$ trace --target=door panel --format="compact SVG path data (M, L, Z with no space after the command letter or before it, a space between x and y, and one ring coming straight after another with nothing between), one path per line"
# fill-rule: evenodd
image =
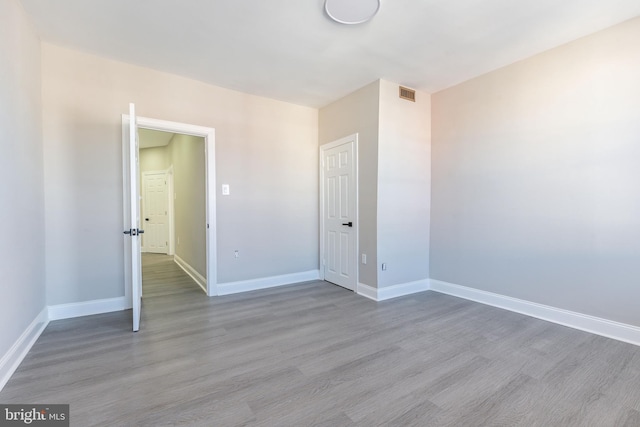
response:
M323 205L324 255L323 259L325 280L352 290L356 289L357 275L357 256L356 233L354 228L356 207L354 145L353 140L323 151Z
M134 104L130 104L129 113L129 131L128 148L127 152L128 156L126 163L128 163L129 203L128 225L126 222L124 227L130 227L125 232L125 239L130 239L130 251L126 251L130 256L131 271L127 273L131 276L127 282L131 284L131 291L133 314L132 327L133 331L138 331L140 326L141 310L142 282L141 257L141 242L140 235L143 231L140 228L140 215L139 172L139 155L138 144L137 123Z
M143 175L143 189L144 193L143 200L144 226L145 232L143 236L143 248L145 252L159 253L168 254L168 236L169 232L168 221L168 203L167 176L166 172L145 172Z

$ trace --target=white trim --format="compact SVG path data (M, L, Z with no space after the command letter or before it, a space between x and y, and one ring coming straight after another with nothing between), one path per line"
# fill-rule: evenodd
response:
M206 202L206 222L205 226L206 238L206 269L207 273L206 292L207 296L212 296L217 295L217 227L216 205L217 207L216 194L215 139L215 130L211 128L207 128L206 133L201 134L205 139L205 180Z
M375 288L365 284L359 283L357 289L358 294L373 300L376 301L381 301L417 293L429 290L429 279L423 279L417 281L409 282L390 286L382 288Z
M319 243L320 247L319 254L319 280L325 280L325 263L324 258L325 254L324 233L325 224L324 217L324 206L325 202L324 191L324 167L323 163L324 157L324 151L349 143L353 144L353 176L355 187L355 241L355 274L354 287L353 291L357 292L358 286L360 262L359 235L359 227L360 223L359 212L359 146L358 142L360 134L356 133L329 143L324 144L319 147L319 182L320 186L319 199Z
M123 296L114 298L95 300L73 303L54 305L48 307L48 317L50 321L106 313L125 310L133 308L131 300Z
M497 294L454 284L438 280L430 279L430 289L437 292L454 296L519 313L591 333L636 345L640 345L640 327L617 322L580 313Z
M8 351L4 354L0 360L0 391L2 390L13 374L22 362L41 334L49 323L47 307L42 310L25 330Z
M319 270L310 270L310 271L260 278L241 281L222 283L218 283L218 295L225 295L251 291L256 290L287 285L295 283L317 280L319 280Z
M176 254L174 257L174 262L186 273L202 288L205 293L207 292L206 285L207 281L205 277L198 273L196 269L189 264Z
M378 301L377 294L377 289L368 285L362 283L358 283L356 292L357 294L372 300L374 301Z
M168 212L169 234L169 240L168 255L172 256L175 255L175 216L174 197L175 193L174 180L174 174L173 165L172 163L166 171L168 184L167 186L168 196Z

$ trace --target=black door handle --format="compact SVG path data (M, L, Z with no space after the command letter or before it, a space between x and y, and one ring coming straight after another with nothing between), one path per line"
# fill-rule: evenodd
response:
M149 218L145 218L145 221L149 221Z
M124 231L124 234L134 236L142 234L144 234L144 230L142 229L131 229Z
M352 227L353 226L353 222L349 221L351 222L346 223L342 223L343 227L344 226Z

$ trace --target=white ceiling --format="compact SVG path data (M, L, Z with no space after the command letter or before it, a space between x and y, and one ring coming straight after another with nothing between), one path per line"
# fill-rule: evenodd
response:
M138 129L139 147L140 149L165 146L168 145L170 141L175 134L161 131L140 128Z
M324 14L324 0L21 0L43 40L131 63L166 71L227 88L313 107L323 106L379 78L385 79L427 92L434 92L639 15L640 0L383 0L378 14L369 23L353 26L339 25Z

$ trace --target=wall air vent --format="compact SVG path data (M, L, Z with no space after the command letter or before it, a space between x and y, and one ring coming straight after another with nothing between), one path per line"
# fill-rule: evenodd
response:
M408 100L414 102L415 102L416 98L415 97L415 90L410 89L405 87L399 86L399 97L402 99Z

